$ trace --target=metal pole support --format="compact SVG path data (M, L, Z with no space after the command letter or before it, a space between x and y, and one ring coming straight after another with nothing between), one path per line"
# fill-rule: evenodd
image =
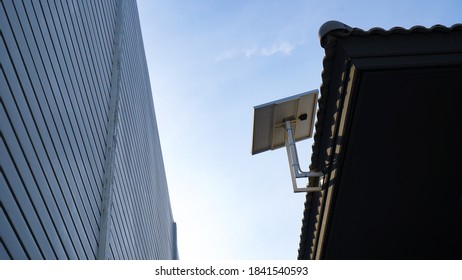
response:
M297 178L318 177L322 177L324 174L321 172L305 172L301 170L299 162L292 128L291 121L286 121L284 127L286 131L286 135L285 144L287 152L289 162L292 181L294 193L301 192L310 192L321 191L323 187L312 187L298 188L296 180Z

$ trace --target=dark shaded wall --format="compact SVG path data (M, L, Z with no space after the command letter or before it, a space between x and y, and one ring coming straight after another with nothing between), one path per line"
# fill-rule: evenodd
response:
M360 86L355 101L343 166L338 183L339 187L333 207L330 229L326 239L324 258L329 259L460 259L462 246L462 187L457 176L460 165L461 152L458 147L462 132L459 128L461 119L459 109L462 102L459 80L462 75L462 67L442 67L436 68L425 68L382 71L373 71L362 73Z
M0 259L96 259L99 243L103 181L107 149L109 102L111 98L111 72L114 53L114 37L117 18L117 1L20 1L4 0L0 5ZM110 218L108 258L121 259L170 259L176 255L173 221L142 40L136 1L121 1L123 15L120 60L120 83L118 94L117 116L113 170Z

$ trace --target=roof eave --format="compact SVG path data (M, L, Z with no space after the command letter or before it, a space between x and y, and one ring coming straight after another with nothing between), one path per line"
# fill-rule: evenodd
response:
M416 26L409 29L398 27L387 30L380 28L374 28L367 31L360 29L351 27L343 23L336 21L329 21L322 25L319 31L320 42L325 51L325 55L323 62L322 82L318 104L317 121L315 125L315 131L312 158L310 169L316 171L320 171L324 168L321 147L322 141L326 139L326 135L321 135L328 132L325 127L329 120L326 112L328 104L333 100L328 101L330 92L338 89L332 88L332 80L337 78L331 77L334 70L334 58L336 51L337 40L353 36L363 37L370 36L380 36L401 35L435 33L462 32L462 24L456 24L450 27L446 27L441 25L435 25L430 28L420 26ZM299 253L298 259L306 259L310 258L309 249L310 245L312 246L319 227L317 218L321 213L314 213L313 210L317 209L321 202L321 196L314 196L308 192L303 217Z

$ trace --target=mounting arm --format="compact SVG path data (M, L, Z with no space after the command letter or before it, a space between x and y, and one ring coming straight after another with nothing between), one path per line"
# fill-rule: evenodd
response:
M323 189L320 187L312 187L298 188L296 180L297 178L316 177L322 177L324 174L321 172L303 172L300 168L297 152L292 129L291 121L286 121L284 127L286 131L286 135L285 144L287 151L291 174L294 192L309 192L320 191Z

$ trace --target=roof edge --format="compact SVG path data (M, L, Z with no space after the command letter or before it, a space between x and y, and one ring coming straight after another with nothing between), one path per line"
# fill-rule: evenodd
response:
M320 41L321 47L326 48L329 41L327 37L333 37L335 38L353 36L360 36L379 35L386 36L400 34L405 35L414 33L445 33L455 31L462 31L462 23L456 23L451 26L447 26L439 24L434 25L428 28L421 25L417 25L410 28L409 29L401 27L394 27L388 30L378 27L371 28L370 30L363 30L359 28L349 26L339 21L331 20L323 24L320 28L318 34Z
M324 47L324 40L325 36L334 31L339 32L347 33L352 31L354 29L353 28L339 21L333 20L324 23L320 28L318 32L318 36L319 36L321 42L321 46Z
M317 120L315 126L314 142L312 146L312 153L310 169L318 171L323 168L320 157L321 153L321 147L322 133L330 133L328 129L323 129L324 124L328 121L326 115L327 99L329 88L332 84L333 58L336 52L335 43L336 39L351 36L358 36L362 37L374 35L375 36L380 36L439 33L462 32L462 23L456 23L449 27L439 24L434 25L428 28L420 25L417 25L408 29L401 27L394 27L388 30L382 28L376 27L366 31L359 28L353 28L339 21L328 21L321 26L318 33L321 45L325 50L325 55L323 61L322 81L318 103ZM311 212L315 209L320 209L321 198L313 198L312 193L308 193L305 203L305 209L303 214L298 259L309 259L311 253L313 253L316 231L319 231L319 213ZM339 90L336 87L332 91Z

